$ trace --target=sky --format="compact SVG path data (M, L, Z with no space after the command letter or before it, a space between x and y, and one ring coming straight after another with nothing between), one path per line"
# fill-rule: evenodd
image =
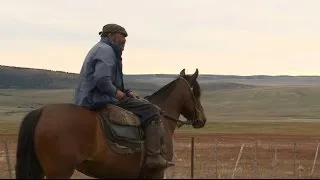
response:
M158 1L148 0L37 0L1 0L0 15L0 64L4 65L45 69L79 73L83 62L90 48L100 40L98 33L104 24L113 23L121 25L127 30L128 34L126 46L123 55L123 68L124 74L178 74L184 67L187 73L193 73L197 67L200 74L257 75L320 75L320 20L320 0L164 0Z

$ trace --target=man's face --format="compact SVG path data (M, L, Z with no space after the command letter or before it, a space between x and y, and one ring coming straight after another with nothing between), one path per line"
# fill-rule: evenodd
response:
M123 34L117 33L111 37L111 39L114 43L118 45L121 51L123 51L125 46L126 40L125 36L121 35Z

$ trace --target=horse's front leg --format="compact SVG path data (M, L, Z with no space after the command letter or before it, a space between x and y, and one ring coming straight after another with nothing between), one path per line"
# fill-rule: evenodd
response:
M152 179L164 179L164 177L165 171L163 170L161 171L156 172L149 178Z
M164 179L164 176L165 170L155 171L145 170L144 172L146 173L141 174L141 176L137 178L142 179Z

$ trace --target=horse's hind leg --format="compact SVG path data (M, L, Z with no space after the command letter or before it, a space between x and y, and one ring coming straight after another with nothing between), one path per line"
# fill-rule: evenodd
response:
M37 154L45 175L47 179L57 179L55 178L62 179L71 178L75 170L76 166L79 162L80 161L78 157L79 153L77 148L71 143L67 144L60 141L60 143L54 143L54 140L50 140L51 143L44 143L44 141L39 141L38 145L37 143L38 150Z
M47 179L66 179L71 178L75 170L75 161L67 157L63 158L63 156L60 156L60 158L58 152L54 155L48 154L48 156L52 156L44 159L42 159L43 166L43 169Z
M72 154L68 154L70 155L68 156L62 152L57 152L55 153L49 153L45 156L40 157L44 173L47 179L66 179L71 178L75 170L76 164L76 159L72 158Z
M47 172L47 174L46 178L49 179L69 179L71 178L73 174L75 169L73 168L71 168L63 169L59 167L54 167L56 168L49 169L51 170Z

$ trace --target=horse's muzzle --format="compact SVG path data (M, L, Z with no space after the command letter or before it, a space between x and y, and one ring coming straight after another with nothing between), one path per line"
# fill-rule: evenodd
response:
M204 127L205 123L205 121L198 120L194 120L192 124L193 128L200 128Z

